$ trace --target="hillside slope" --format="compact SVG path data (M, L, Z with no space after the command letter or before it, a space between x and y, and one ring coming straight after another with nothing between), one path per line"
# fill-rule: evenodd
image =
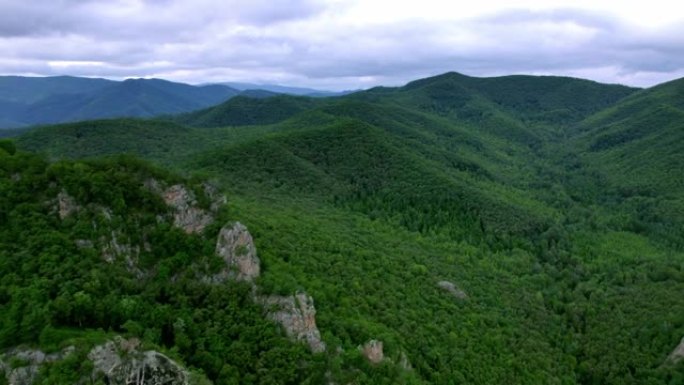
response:
M119 383L122 377L169 384L244 383L256 378L270 383L299 384L309 381L320 383L323 373L317 359L304 345L291 342L273 321L265 317L264 308L252 300L255 289L243 281L231 279L231 261L218 247L254 247L239 240L250 236L241 224L226 225L225 201L210 184L180 178L132 158L122 157L83 162L64 161L51 164L39 156L15 151L9 142L0 142L0 160L0 286L0 374L11 383L76 383L80 381ZM120 346L122 358L111 358L112 350L107 341L114 341ZM178 363L158 367L169 359L149 350L162 351ZM238 242L220 237L240 230ZM137 349L149 351L142 357L135 356Z
M540 140L563 135L563 128L582 119L589 115L613 104L638 90L630 87L603 84L576 78L541 76L510 76L486 78L471 77L453 72L418 80L398 88L378 88L350 95L350 97L365 100L376 100L391 101L410 108L415 108L453 120L474 125L480 130L490 132L508 139L531 145L540 145Z
M603 187L603 202L624 205L631 214L624 226L636 231L657 233L671 242L682 245L680 235L684 230L684 176L681 171L684 167L684 88L684 80L680 79L636 93L617 104L586 119L576 129L576 133L571 141L580 154L579 158L593 170Z
M297 114L310 109L319 104L317 100L309 98L283 95L264 98L242 96L234 98L216 106L182 115L177 118L177 122L197 127L216 127L272 124L280 122Z
M286 296L304 292L316 299L316 322L328 351L299 366L289 361L262 370L263 377L286 367L318 384L321 373L335 383L384 384L508 383L513 384L607 384L678 383L682 377L684 361L671 354L684 335L684 304L677 293L684 292L684 257L681 246L681 187L658 168L662 161L678 163L679 115L675 111L662 123L644 126L644 122L659 122L659 105L678 110L678 83L641 91L565 78L513 78L478 79L449 74L396 88L382 88L328 100L284 97L275 101L242 98L191 116L195 125L207 116L205 127L192 128L160 121L114 120L43 127L18 139L19 147L44 152L55 158L93 156L126 150L187 174L199 174L212 179L228 194L229 212L249 228L262 261L261 291ZM635 139L600 148L593 144L623 128L647 133ZM633 164L649 174L620 174ZM639 108L612 119L622 108L638 102ZM239 348L253 349L251 342Z

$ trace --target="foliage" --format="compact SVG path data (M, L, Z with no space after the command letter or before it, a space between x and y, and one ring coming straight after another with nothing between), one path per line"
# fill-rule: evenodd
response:
M273 323L264 318L258 305L251 300L250 289L244 284L209 285L197 279L210 261L218 228L214 227L206 236L187 235L158 218L168 216L168 209L159 196L142 186L150 177L168 185L182 180L133 158L122 157L81 162L61 161L51 165L39 156L19 152L12 156L4 155L0 164L0 205L2 216L0 231L0 321L0 345L5 349L22 344L35 345L48 350L55 350L71 344L84 354L94 345L107 339L96 330L108 331L106 335L125 334L141 338L147 343L170 350L187 364L203 370L209 378L219 383L232 380L241 383L284 383L299 384L321 375L320 363L303 346L290 343ZM38 384L72 383L89 371L79 353L45 367ZM112 263L104 262L102 252L115 233L119 242L141 250L139 256L118 255ZM68 193L81 208L63 220L58 217L56 196L61 191ZM79 246L79 240L91 240L92 246Z
M228 126L261 125L276 123L280 122L298 113L309 109L319 104L317 99L284 95L278 95L265 98L257 98L242 96L235 97L222 104L198 111L179 116L177 120L182 123L197 127L217 127Z
M542 77L471 78L449 73L396 88L380 88L333 99L282 98L267 100L236 99L216 108L181 117L177 120L200 126L230 125L235 127L192 128L158 121L112 120L41 128L18 139L18 148L43 151L52 158L93 156L127 151L186 174L198 174L216 180L229 195L230 217L248 225L263 264L260 291L287 295L304 290L316 300L317 322L329 351L313 356L302 345L290 343L252 300L247 285L206 286L196 279L196 262L212 252L214 227L204 237L188 236L154 220L165 208L138 187L144 174L171 181L179 179L131 159L50 163L39 156L1 152L0 204L2 280L0 340L5 348L23 342L56 346L73 331L127 333L167 349L217 383L382 383L637 384L682 383L682 365L667 364L667 357L684 334L684 303L677 294L684 291L684 185L681 172L682 114L680 81L643 91L568 78ZM137 279L122 265L104 265L98 253L74 247L75 239L101 236L88 216L60 221L41 203L56 195L62 186L82 203L111 206L116 223L135 242L143 229L157 251L139 256L148 277ZM386 361L373 366L359 353L359 346L372 338L384 341ZM436 284L449 280L468 296L460 300Z

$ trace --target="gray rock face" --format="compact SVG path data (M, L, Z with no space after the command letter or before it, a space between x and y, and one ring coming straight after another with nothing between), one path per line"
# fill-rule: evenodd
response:
M218 210L227 203L227 198L225 195L221 194L217 187L210 183L206 182L202 184L202 186L207 196L208 196L211 202L210 210L213 212L219 211Z
M59 216L62 220L66 218L79 210L79 207L77 203L74 198L69 195L64 189L57 195L57 200L58 210Z
M96 346L89 352L88 357L93 363L94 367L93 378L104 375L107 383L114 385L126 385L130 384L143 385L187 385L189 381L189 375L183 368L163 354L155 351L140 352L138 349L139 341L134 339L128 340L119 337L102 345Z
M206 211L198 207L196 198L193 192L188 190L185 186L178 184L170 187L163 191L162 196L167 205L174 209L174 225L182 229L187 233L199 233L203 231L205 227L213 222L213 216Z
M78 383L93 383L99 378L105 377L105 383L113 385L189 385L189 373L168 357L156 351L139 351L140 340L134 339L127 340L117 336L114 340L94 347L88 354L88 358L93 364L93 372L82 379ZM7 352L0 360L0 372L4 372L9 385L32 385L36 379L42 365L62 360L75 351L74 347L69 347L59 352L47 354L39 350L23 349L17 349ZM18 360L24 364L14 369L5 363L11 360Z
M145 187L154 193L160 195L167 205L171 207L174 211L173 215L174 225L182 229L187 233L199 233L203 231L205 227L213 222L214 218L213 214L222 206L226 204L227 200L225 196L221 194L216 187L208 183L202 185L205 193L211 202L210 211L200 208L194 192L188 189L183 185L179 184L173 185L167 188L158 181L154 179L149 179L145 181Z
M266 308L268 317L282 325L287 335L292 339L306 342L312 352L323 352L326 348L325 343L321 341L320 333L316 325L315 316L316 312L312 297L304 293L299 293L293 296L256 296L256 286L252 281L260 275L260 263L252 237L245 226L238 222L226 225L222 228L218 236L215 253L225 261L226 267L223 271L211 277L205 277L206 282L223 282L228 279L235 279L251 283L255 292L254 299Z
M119 238L121 238L121 234L116 231L111 231L111 238L101 237L100 242L102 245L101 251L103 259L107 262L111 263L120 257L125 257L137 259L140 253L140 249L139 246L133 246L126 242L122 242Z
M63 359L74 351L74 347L69 347L59 352L47 354L39 350L27 349L20 349L12 350L5 354L2 360L0 358L0 371L4 372L9 385L31 385L35 380L43 364L57 361ZM18 360L26 364L12 369L9 365L5 364L5 360L9 361L13 359Z
M140 245L133 245L128 242L120 240L124 236L118 232L113 230L110 238L104 237L99 238L100 250L103 259L108 263L112 263L118 259L123 259L126 264L126 269L131 273L140 278L142 278L145 274L138 266L138 262L141 251Z
M675 364L679 362L680 360L684 359L684 339L683 337L679 344L668 357L668 360Z
M312 352L316 353L325 351L326 347L324 342L320 339L320 333L316 325L315 316L316 312L312 297L304 293L299 293L294 296L283 297L281 296L273 296L265 297L263 301L268 310L268 317L281 324L290 338L307 343Z
M224 226L221 230L218 237L216 247L216 254L225 260L227 268L211 279L214 281L222 281L229 278L251 282L260 275L260 263L252 237L245 226L238 222L233 224Z
M440 281L437 285L444 290L448 292L458 299L466 299L467 295L464 291L460 289L454 284L450 282L446 281Z
M371 340L362 346L362 351L364 355L371 363L376 364L380 363L384 360L383 343L382 341L375 340Z

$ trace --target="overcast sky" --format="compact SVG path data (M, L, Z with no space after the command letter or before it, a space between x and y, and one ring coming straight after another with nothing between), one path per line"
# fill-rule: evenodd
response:
M94 76L118 79L130 77L156 77L191 83L234 81L281 84L338 90L364 88L376 85L398 85L410 80L450 71L476 76L489 76L509 74L548 74L577 76L605 82L647 86L684 76L684 6L676 6L674 0L620 1L575 0L571 1L535 0L406 1L390 0L0 0L0 74Z

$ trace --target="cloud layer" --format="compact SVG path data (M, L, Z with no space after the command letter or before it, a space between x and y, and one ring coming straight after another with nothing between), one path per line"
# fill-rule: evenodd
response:
M138 77L159 77L193 83L229 81L266 82L334 89L353 89L381 84L394 85L416 78L448 71L457 71L476 76L486 76L519 73L568 75L641 86L646 86L684 76L684 24L663 7L663 15L652 13L659 4L647 3L649 13L630 2L620 2L620 14L582 2L518 2L520 8L510 8L505 1L493 0L469 7L456 7L453 2L426 0L412 6L400 2L340 0L145 0L96 1L92 0L57 0L49 2L0 1L0 74L99 76L113 78Z

